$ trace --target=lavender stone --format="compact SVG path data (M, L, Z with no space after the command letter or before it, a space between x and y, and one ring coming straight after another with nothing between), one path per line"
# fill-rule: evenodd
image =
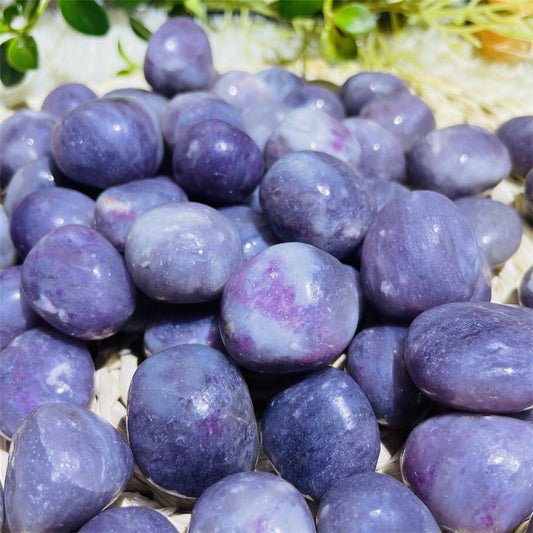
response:
M354 167L358 165L361 155L361 148L343 124L321 111L304 108L295 108L287 114L284 120L274 130L266 143L264 150L266 165L268 169L275 162L291 152L303 150L312 150L326 153L340 159Z
M265 103L272 100L272 93L269 86L263 78L255 74L239 70L230 70L219 76L214 82L211 91L217 96L233 106L241 113L246 109Z
M96 99L97 95L88 87L80 83L73 82L62 84L53 89L45 98L42 103L41 109L57 117L59 117L82 103Z
M60 227L44 236L30 251L22 265L22 287L28 301L34 310L51 325L64 333L86 340L99 339L111 336L119 330L132 314L135 308L136 292L128 273L122 257L109 241L92 229L79 225L67 225Z
M271 227L282 241L296 241L311 244L326 251L339 259L344 259L352 254L363 239L375 213L375 202L363 177L354 169L339 159L327 154L311 151L298 151L289 154L276 162L267 172L261 181L260 190L260 201L263 212Z
M478 282L480 265L479 252L477 242L468 224L452 201L440 194L429 191L415 191L390 202L377 213L363 242L361 261L361 274L364 291L369 302L380 313L403 320L412 318L424 310L439 304L454 301L465 301L471 298Z
M482 533L501 533L513 531L529 514L533 506L533 492L531 486L533 475L533 426L527 422L497 415L485 416L478 414L467 414L455 413L436 416L417 426L407 439L400 463L403 480L407 485L429 508L441 528L445 530Z
M134 282L141 290L154 299L171 303L199 303L217 299L230 276L242 263L242 244L237 230L232 222L213 208L203 204L191 202L173 202L153 207L138 217L133 224L128 234L125 249L125 260Z
M480 248L479 252L480 260L480 267L479 276L475 291L470 299L473 302L490 302L492 297L492 270L484 253Z
M231 276L223 291L220 311L222 339L229 354L241 365L252 370L280 373L308 370L328 364L343 351L353 337L359 319L359 307L354 279L346 267L330 254L308 244L291 242L273 245L249 260Z
M410 191L407 187L397 182L381 179L367 179L367 183L371 193L373 194L376 201L376 210L378 211L392 200L407 195Z
M266 144L274 129L279 126L284 119L291 108L286 105L279 102L269 102L264 104L258 105L247 109L242 112L242 120L244 124L243 128L254 141L263 153Z
M67 336L49 327L26 330L13 340L0 354L0 433L10 440L26 415L34 408L45 403L70 403L84 407L88 407L94 395L94 364L88 348L80 341Z
M141 214L156 205L171 202L187 201L187 196L181 187L168 177L158 177L136 180L109 188L103 191L98 197L95 205L92 226L112 243L119 251L123 252L128 232L135 219Z
M404 347L408 329L402 326L382 325L367 328L359 332L354 338L348 347L345 364L347 373L358 383L369 400L379 423L393 427L402 427L411 426L418 422L427 411L430 405L429 401L414 384L407 371L404 359Z
M189 344L173 346L143 361L134 374L129 390L127 406L127 425L130 444L137 464L148 480L164 490L187 497L196 498L209 486L225 476L238 472L253 470L257 461L259 441L256 422L248 389L238 369L221 352L207 346Z
M9 267L15 265L18 256L17 251L12 241L9 230L9 221L8 216L5 211L4 206L0 203L0 271Z
M133 474L134 463L131 451L123 438L114 427L102 418L85 408L64 403L53 403L37 407L26 417L15 433L11 445L5 485L6 520L11 531L27 531L52 532L76 530L112 502L125 487Z
M282 67L270 67L260 71L256 74L269 86L274 101L280 102L293 90L304 85L304 81L300 77L288 70Z
M459 302L441 305L428 310L418 316L410 325L405 350L405 361L409 374L419 389L439 403L462 410L481 412L497 412L502 413L522 410L533 406L533 354L531 350L533 343L533 321L530 313L519 307L490 303Z
M512 170L515 175L522 177L526 175L533 166L533 115L526 115L511 118L500 125L496 132L498 137L508 149L512 163Z
M344 119L346 115L343 104L339 97L334 92L327 88L317 85L307 84L294 89L281 101L285 104L291 107L307 107L311 109L323 111L335 119L340 120Z
M140 507L118 507L104 510L86 523L77 533L137 533L141 531L144 533L176 533L177 531L168 519L161 513L153 509Z
M310 374L272 398L265 411L262 420L263 449L279 474L312 499L319 500L332 485L354 473L371 472L375 469L380 447L378 424L368 400L356 382L341 370L329 366Z
M266 472L255 471L230 475L212 485L203 493L194 506L189 527L189 533L246 533L264 531L270 531L280 533L316 533L313 516L304 498L293 485L279 477Z
M389 475L372 472L352 475L331 487L322 498L317 513L317 525L318 533L375 533L379 532L404 533L408 531L412 533L437 533L441 531L430 511L420 499L403 484Z
M520 280L519 289L519 300L521 305L533 308L533 264L524 274Z

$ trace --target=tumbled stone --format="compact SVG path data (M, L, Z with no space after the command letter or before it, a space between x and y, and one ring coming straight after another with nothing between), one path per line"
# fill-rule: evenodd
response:
M153 509L140 507L117 507L103 511L86 523L77 533L175 533L177 531L168 519L161 513Z

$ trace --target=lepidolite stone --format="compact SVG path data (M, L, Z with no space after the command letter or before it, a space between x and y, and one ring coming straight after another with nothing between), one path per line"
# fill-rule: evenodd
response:
M133 473L134 464L132 454L124 439L112 425L89 410L78 406L62 403L42 405L33 410L24 420L14 435L11 446L5 484L6 519L11 532L46 532L71 531L77 529L107 506L126 486Z
M140 532L147 533L176 533L176 530L169 520L161 513L153 509L140 507L117 507L103 511L88 522L77 533L136 533Z
M127 424L130 444L137 464L147 479L166 491L195 499L211 484L230 474L254 469L257 460L259 441L255 415L247 386L237 367L222 353L208 346L189 344L174 346L155 354L141 363L133 377L128 396Z
M353 475L341 481L328 490L321 500L317 514L317 525L318 533L336 533L341 531L345 533L375 533L379 532L398 533L440 533L440 528L429 510L421 500L403 484L389 475L372 472Z
M461 410L504 413L523 410L533 406L533 319L529 309L492 303L463 302L446 304L429 309L417 317L410 325L405 348L405 361L408 372L419 389L439 403Z
M378 425L370 403L357 383L342 370L328 366L309 375L272 398L265 411L262 420L263 449L279 474L306 495L318 501L334 483L356 473L374 471L380 450L380 439Z
M0 354L0 434L10 439L26 415L37 406L47 403L63 402L75 404L84 407L88 407L94 395L94 365L90 352L83 342L65 335L51 327L42 327L25 331L11 342Z
M401 459L401 470L404 481L427 506L443 530L473 533L502 533L512 531L527 518L533 508L533 447L533 425L524 421L497 415L490 415L453 413L434 417L417 426L408 438Z
M221 336L227 351L239 364L248 369L273 373L284 373L308 370L328 364L344 350L353 337L359 319L359 305L354 277L342 263L326 252L308 244L289 242L271 246L249 260L231 276L224 289L221 304Z
M266 472L252 471L228 476L209 487L196 502L192 512L188 533L249 533L253 532L300 533L316 533L314 519L302 494L291 484L278 476Z
M34 310L51 325L64 333L86 340L106 338L117 332L134 312L136 301L136 291L127 270L122 257L109 241L92 229L79 225L67 225L58 228L44 236L32 249L26 258L22 267L22 287L28 301Z

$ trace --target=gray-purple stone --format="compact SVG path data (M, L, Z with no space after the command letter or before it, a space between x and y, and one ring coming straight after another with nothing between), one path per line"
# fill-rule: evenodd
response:
M267 472L255 471L230 475L210 486L200 497L193 508L188 533L254 533L265 532L288 533L316 533L313 516L302 494L291 484L278 476Z
M96 99L97 96L90 88L83 84L74 82L60 84L50 92L46 96L42 103L41 110L49 113L59 118L64 114L82 103Z
M50 156L52 152L51 138L53 129L56 124L56 117L46 112L23 109L15 113L0 123L0 183L3 187L8 184L13 174L26 162L44 156Z
M484 253L480 248L479 252L480 260L480 268L478 281L475 289L470 301L475 302L490 302L492 298L492 270Z
M170 347L143 361L134 374L129 390L127 406L127 425L130 444L137 465L148 480L168 492L191 498L198 498L206 488L225 476L239 472L253 470L257 461L259 442L257 425L247 385L237 367L221 352L208 346L187 344Z
M293 152L274 163L262 179L260 186L260 202L264 215L277 236L283 241L291 241L304 242L315 246L342 260L351 255L363 240L375 213L375 201L363 177L351 166L335 157L324 153L307 150Z
M361 158L361 149L358 143L343 124L322 111L314 110L303 107L290 110L282 121L272 132L264 148L265 162L268 169L276 161L288 154L295 151L308 150L323 152L338 158L356 168Z
M5 485L5 498L6 520L10 531L58 532L76 530L101 511L123 491L133 474L134 464L132 453L124 439L116 429L107 421L85 408L65 403L52 403L37 407L24 420L17 430L11 443Z
M419 389L439 403L462 410L493 413L503 413L522 410L533 406L533 321L531 313L525 308L492 303L459 302L445 304L428 310L416 317L409 327L405 348L405 361L408 372Z
M293 90L304 85L303 79L290 71L282 67L277 66L264 69L258 72L257 76L263 79L270 89L274 101L280 102Z
M520 246L523 232L522 221L519 214L513 207L489 198L467 196L455 200L455 204L469 223L480 248L486 257L491 269L501 265L511 258Z
M328 88L318 85L305 84L292 90L281 102L293 108L298 107L307 107L311 109L323 111L335 119L340 120L344 119L346 115L343 104L338 95Z
M14 338L27 330L42 324L42 320L33 310L27 301L21 287L21 273L22 267L19 265L13 265L0 272L0 351L4 349Z
M414 384L407 371L404 359L404 346L407 333L407 327L391 325L381 325L364 329L355 336L347 350L345 367L346 371L359 385L369 400L377 419L378 423L393 427L401 427L412 426L421 419L430 407L430 401Z
M93 199L76 190L62 187L49 187L35 191L24 197L13 209L9 217L11 238L21 258L25 257L36 243L46 234L59 227L71 224L83 225L88 227L92 225L95 203Z
M0 271L7 268L15 265L18 257L17 251L11 239L9 228L9 219L3 205L0 203Z
M279 239L273 232L271 227L262 212L257 211L247 205L233 205L219 208L219 212L228 218L233 221L240 235L243 249L244 260L249 259L273 244L279 243Z
M359 306L354 278L345 266L328 253L308 244L291 242L273 245L250 259L231 276L223 291L220 314L222 339L229 354L243 367L253 370L275 373L283 373L303 371L326 365L342 353L353 337L359 318Z
M533 115L525 115L511 118L500 125L496 132L499 139L504 143L508 150L512 161L512 172L519 177L524 177L533 167Z
M111 97L128 98L132 99L142 105L154 118L159 123L163 111L169 100L164 96L156 92L143 89L135 88L121 88L110 91L103 96L107 98Z
M394 181L379 179L366 179L368 186L376 201L376 210L378 211L388 203L397 198L407 195L410 191L406 186Z
M168 97L172 97L179 92L194 90L204 90L210 86L215 75L211 50L208 38L203 29L189 17L181 16L171 18L161 25L158 29L150 38L144 60L143 68L146 81L152 86L155 91Z
M262 439L264 451L278 473L307 496L318 501L332 485L354 473L373 472L376 466L380 448L380 439L378 425L369 401L357 383L342 370L329 366L309 374L271 399L262 417Z
M401 145L397 138L376 122L358 117L350 117L343 120L343 124L358 142L361 148L361 158L357 168L364 178L400 182L405 179L405 156Z
M442 529L456 532L475 533L502 533L514 531L517 526L527 518L533 508L533 447L533 425L522 420L496 415L451 413L436 416L427 420L415 428L408 438L401 456L400 465L404 482L428 507Z
M424 310L439 304L454 301L466 301L471 298L478 283L480 262L477 242L467 222L452 201L440 194L430 191L415 191L390 202L376 214L363 243L361 261L361 277L366 298L373 307L382 314L404 320L412 318Z
M127 235L134 221L138 216L152 207L163 203L185 201L189 200L184 190L170 178L163 176L136 180L106 189L98 196L94 210L93 227L111 242L120 252L124 251Z
M518 289L518 295L520 304L529 308L533 308L533 263L532 266L526 270L521 279Z
M64 333L86 340L100 339L111 336L121 328L133 313L136 302L136 291L129 275L122 257L109 241L92 229L79 225L66 225L58 228L47 234L31 249L22 266L22 286L25 296L35 312L51 325Z
M389 73L369 71L363 71L348 78L341 87L339 93L345 107L348 116L358 115L364 105L377 97L409 91L409 86L404 80L394 75Z
M511 169L511 160L507 148L494 133L475 125L459 124L431 131L417 140L413 145L407 155L407 182L415 188L433 190L454 199L483 192L496 185L508 175Z
M233 222L210 206L193 202L172 202L153 207L139 216L133 224L128 234L125 249L125 260L134 282L141 290L154 299L171 303L199 303L217 299L230 276L243 262L242 246L239 234Z
M216 78L211 89L215 95L233 106L241 113L246 109L272 101L273 101L271 89L264 79L256 74L239 70L229 70Z
M270 102L248 108L242 112L242 120L244 124L243 128L254 141L263 153L266 144L270 136L274 130L285 118L291 108L280 102Z
M436 125L435 117L432 110L422 98L407 91L396 93L375 98L368 102L360 111L360 117L376 122L396 137L405 152L409 151L415 142L429 132L435 129Z
M177 533L176 529L166 517L161 513L153 509L140 507L116 507L103 511L87 522L77 533L137 533L141 531L144 533Z
M102 98L81 104L61 117L53 131L52 137L53 155L60 170L73 181L100 188L104 188L134 180L154 176L160 166L163 155L163 139L157 122L153 116L144 106L132 98Z
M381 532L394 533L440 533L440 528L426 505L411 491L403 484L389 475L375 472L352 475L334 485L321 499L317 513L317 533L377 533Z
M0 433L9 440L26 415L37 406L47 403L70 403L84 407L88 407L94 396L94 376L95 368L90 352L84 343L49 327L42 327L25 331L11 341L9 345L0 352Z
M219 350L224 350L219 330L219 321L218 304L206 303L202 304L190 304L178 306L172 305L162 305L146 326L143 338L145 355L150 356L172 346L182 344L200 344L210 346Z

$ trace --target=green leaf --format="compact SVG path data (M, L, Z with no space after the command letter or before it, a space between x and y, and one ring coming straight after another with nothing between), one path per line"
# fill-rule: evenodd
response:
M11 41L7 49L7 60L12 68L21 72L38 68L39 62L38 49L35 39L30 35L26 34L22 34L16 38L9 40Z
M114 8L130 10L134 9L139 6L143 4L146 4L148 2L145 0L112 0L112 3Z
M337 8L333 13L333 20L335 25L343 32L350 35L360 35L370 33L376 26L376 21L374 16L364 5L357 3L353 3Z
M129 16L129 20L130 26L135 34L136 35L143 40L147 41L151 38L152 33L142 22L132 16Z
M7 59L7 52L11 42L16 40L14 37L0 44L0 80L2 84L6 87L10 87L16 85L24 78L25 74L24 72L21 72L12 68Z
M18 2L22 7L22 13L25 18L29 21L39 12L41 6L44 2L41 0L18 0Z
M204 7L201 0L184 0L184 6L188 12L196 16L204 21L206 16Z
M76 30L81 33L88 35L99 36L105 35L109 29L109 20L104 6L100 0L58 0L58 6L65 21Z
M22 15L22 6L18 3L13 3L6 7L3 12L3 18L9 25L16 18Z
M314 15L320 11L322 7L322 0L279 0L278 5L278 12L281 18L290 20L299 17L309 17Z
M336 62L356 59L357 55L357 47L353 37L341 34L336 27L325 25L320 35L319 44L320 52L323 58L329 61Z

